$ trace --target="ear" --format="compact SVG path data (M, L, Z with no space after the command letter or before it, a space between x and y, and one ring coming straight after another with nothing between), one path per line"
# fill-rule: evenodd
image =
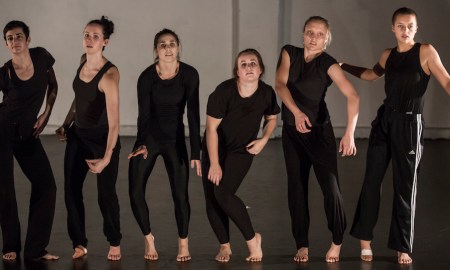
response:
M29 35L27 39L27 44L29 45L31 41L31 37Z
M395 26L393 24L391 27L391 31L394 32L395 32Z
M109 43L109 39L105 39L104 42L104 46L105 46Z

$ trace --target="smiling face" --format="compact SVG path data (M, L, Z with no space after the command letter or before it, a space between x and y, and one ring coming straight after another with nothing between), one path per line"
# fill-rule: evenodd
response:
M320 51L325 50L327 43L329 38L328 29L325 23L321 21L317 20L313 20L306 24L303 35L304 47L311 51Z
M19 27L17 27L6 32L5 38L6 40L6 46L11 53L16 54L28 49L30 38L26 38L26 36L24 33L23 29Z
M417 25L417 19L415 15L409 14L402 14L396 16L394 22L392 26L392 30L394 33L396 38L399 43L414 43L414 38L418 28Z
M261 69L260 64L256 55L252 54L242 54L237 60L237 66L238 64L237 72L237 76L241 82L251 82L258 81L262 73Z
M88 24L84 30L83 35L83 46L86 52L86 53L90 53L101 52L103 49L108 43L108 39L104 38L103 30L102 26L95 24Z
M159 61L165 61L170 62L179 60L178 59L179 49L179 45L176 38L173 35L169 34L165 34L160 37L157 42L155 52Z

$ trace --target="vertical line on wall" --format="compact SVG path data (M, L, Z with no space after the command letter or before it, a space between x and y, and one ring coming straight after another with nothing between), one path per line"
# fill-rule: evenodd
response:
M279 0L279 4L278 25L278 52L280 52L281 48L286 44L290 42L291 30L291 24L292 4L292 0Z
M234 65L234 59L237 54L239 51L239 4L239 0L232 0L232 54L231 63L233 67Z

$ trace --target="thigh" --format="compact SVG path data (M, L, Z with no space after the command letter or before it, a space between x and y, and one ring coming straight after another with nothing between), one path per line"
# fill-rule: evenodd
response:
M237 152L239 153L232 152L226 153L226 155L221 165L222 167L222 179L218 188L225 189L234 194L235 194L249 170L251 166L253 159L253 155L246 153Z

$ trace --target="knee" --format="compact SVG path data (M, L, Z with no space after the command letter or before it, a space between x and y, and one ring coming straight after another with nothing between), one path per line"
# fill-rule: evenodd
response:
M215 197L218 203L221 207L227 206L232 194L229 193L229 192L222 188L216 187L215 186L214 193Z

